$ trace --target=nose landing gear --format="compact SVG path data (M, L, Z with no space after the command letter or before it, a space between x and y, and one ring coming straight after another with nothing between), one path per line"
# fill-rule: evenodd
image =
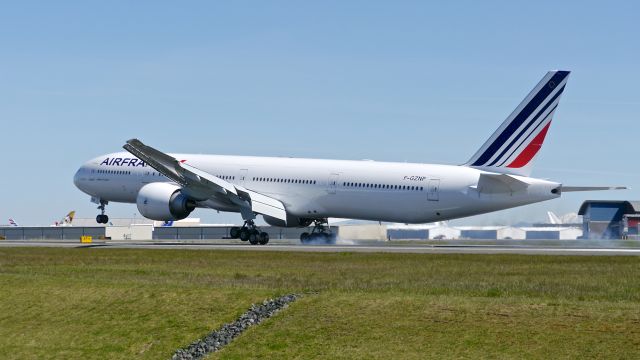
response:
M332 232L328 226L328 219L315 219L314 222L314 226L311 233L305 232L301 234L300 239L303 244L316 243L335 244L337 236Z
M107 224L109 220L108 216L105 213L105 208L108 203L108 201L103 200L99 200L99 205L97 209L101 210L101 214L97 215L96 218L96 222L100 224Z
M260 230L255 224L253 220L247 220L242 227L232 227L230 230L230 237L235 239L239 239L242 241L249 241L250 244L255 245L266 245L269 241L269 237L268 233L260 231Z

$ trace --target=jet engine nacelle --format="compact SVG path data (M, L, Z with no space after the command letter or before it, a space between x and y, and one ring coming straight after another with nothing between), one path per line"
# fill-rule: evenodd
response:
M300 218L293 216L287 214L287 220L286 222L280 219L265 215L263 215L263 218L266 223L272 226L281 227L305 227L310 225L313 221L312 219L304 218Z
M148 184L143 186L138 193L136 203L140 214L149 219L161 221L165 221L180 220L185 218L195 209L196 205L195 201L183 195L179 186L173 184L157 182Z

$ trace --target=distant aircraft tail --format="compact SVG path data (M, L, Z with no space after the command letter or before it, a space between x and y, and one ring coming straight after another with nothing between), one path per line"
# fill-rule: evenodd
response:
M554 213L550 211L548 211L547 214L549 219L549 223L554 225L558 225L563 223L563 221Z
M494 172L526 176L531 174L532 164L545 139L548 130L569 76L570 71L549 71L520 104L507 118L497 130L465 165L472 167Z
M54 222L53 226L68 226L72 225L73 220L75 216L75 211L70 211L64 218L59 221Z
M75 216L75 211L70 211L65 217L63 220L64 223L68 224L72 224L73 220Z
M14 227L18 227L19 225L13 220L15 219L9 218L9 224Z

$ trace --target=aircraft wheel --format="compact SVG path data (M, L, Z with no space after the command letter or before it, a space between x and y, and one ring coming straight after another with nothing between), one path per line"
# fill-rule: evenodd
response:
M304 232L300 235L300 239L302 243L307 243L309 239L310 235L309 233L305 232Z
M97 215L96 218L96 222L100 224L107 224L108 222L108 216L103 214L101 215Z
M337 239L337 238L336 234L332 233L329 233L325 235L326 239L326 243L329 244L335 244Z
M240 233L241 231L240 227L232 227L229 233L231 238L236 239L240 237Z
M248 241L250 237L250 232L248 229L244 228L242 230L241 228L239 235L239 239L242 241Z
M314 233L311 233L307 238L307 243L311 243L317 241L318 237L318 234Z
M262 245L266 245L269 241L269 237L268 233L264 232L261 232L259 238L259 244Z
M249 242L251 245L255 245L259 244L259 236L257 231L252 231L249 236Z

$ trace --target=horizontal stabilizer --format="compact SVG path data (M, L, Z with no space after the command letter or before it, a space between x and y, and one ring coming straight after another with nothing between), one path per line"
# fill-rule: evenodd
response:
M488 194L511 193L526 190L529 185L528 183L519 179L514 176L506 174L501 174L481 173L477 188L480 193Z
M624 190L628 188L624 186L562 186L561 189L562 192L572 192L591 191L595 191L616 190Z

